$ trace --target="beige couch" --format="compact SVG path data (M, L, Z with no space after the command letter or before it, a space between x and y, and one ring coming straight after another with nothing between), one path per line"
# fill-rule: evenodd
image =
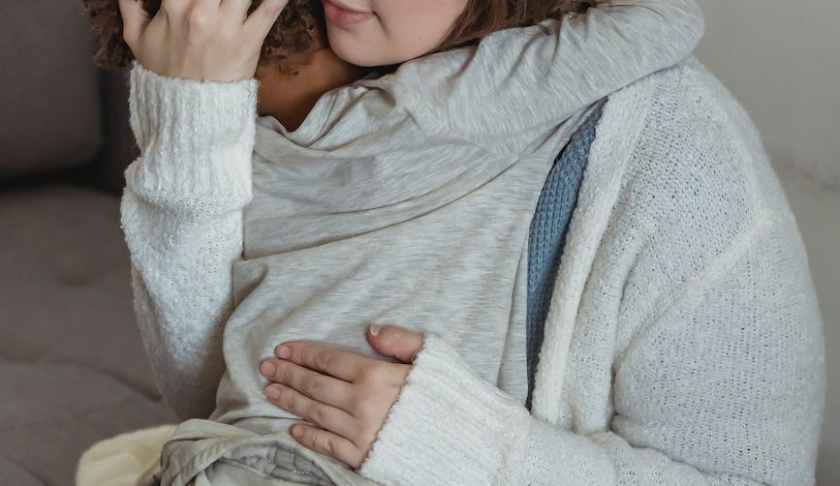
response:
M130 430L175 420L162 403L151 376L133 316L129 278L129 258L119 225L119 196L124 185L122 171L136 156L136 145L128 127L126 74L103 72L92 65L93 39L78 1L29 0L0 2L0 56L3 73L0 77L0 239L0 417L0 485L20 486L71 485L79 454L97 440Z

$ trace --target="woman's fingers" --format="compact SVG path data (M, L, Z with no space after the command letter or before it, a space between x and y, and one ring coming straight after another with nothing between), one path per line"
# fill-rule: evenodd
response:
M276 20L290 0L265 0L248 16L253 0L162 0L160 9L152 20L142 10L142 0L119 0L121 8L126 12L126 40L139 63L162 76L205 81L232 82L253 78L259 62L265 38Z
M289 0L264 0L260 6L245 20L245 29L249 37L261 46L269 32L279 16L285 8ZM241 1L239 0L223 0L226 1Z
M269 359L263 362L260 367L260 373L268 379L271 384L287 385L315 400L333 406L351 413L354 409L358 400L354 396L351 384L332 376L326 375L299 365L287 360Z
M174 18L180 18L187 9L193 2L193 0L162 0L160 11L164 12L168 16Z
M247 11L254 2L254 0L221 0L221 6L220 4L221 11L225 14L233 14L240 15L243 22L247 15Z
M149 15L145 10L141 1L137 0L119 0L119 8L123 22L123 39L133 52L139 38L149 21Z
M236 25L238 30L243 29L245 21L248 16L248 11L255 1L256 0L221 0L219 10L224 19Z
M359 432L358 422L352 415L341 409L315 400L298 391L291 387L276 383L268 386L264 392L268 400L273 404L298 416L314 423L321 427L348 439L358 436Z
M220 0L162 0L160 12L164 14L168 20L176 22L189 19L197 15L203 18L211 19L215 19L216 14L219 12Z

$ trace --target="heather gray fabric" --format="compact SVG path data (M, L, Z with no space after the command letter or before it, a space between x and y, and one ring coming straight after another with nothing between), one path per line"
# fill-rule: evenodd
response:
M192 419L179 425L172 439L167 442L162 455L166 462L164 469L158 463L152 471L147 471L143 486L169 485L183 486L192 481L194 486L296 486L302 483L321 486L341 485L359 486L376 484L353 472L331 458L306 449L300 450L285 430L259 436L243 429L205 420ZM528 381L530 390L539 347L542 342L542 330L556 268L564 243L564 237L583 175L589 148L594 138L594 131L601 112L602 101L574 135L569 143L555 160L541 191L534 218L530 224L528 270ZM163 469L167 474L161 479ZM525 405L530 408L530 399Z
M540 191L557 154L592 111L595 102L627 82L684 56L697 33L692 11L675 9L673 3L650 1L650 8L670 14L681 12L687 25L658 27L670 37L635 46L613 31L655 30L661 19L627 7L623 26L615 27L616 11L596 9L586 17L587 27L576 30L569 19L498 32L484 39L477 49L461 49L432 55L402 66L396 75L358 81L353 88L335 90L321 98L300 127L291 133L271 115L257 119L253 164L253 199L243 214L243 259L233 266L236 307L225 324L223 342L226 368L211 419L265 432L284 429L297 417L264 400L258 365L282 340L320 339L375 358L363 334L368 321L376 319L447 336L480 376L524 402L527 395L526 332L528 229ZM616 55L631 50L638 58L626 63ZM254 422L253 417L274 417L275 421ZM597 67L586 64L602 58L606 59Z

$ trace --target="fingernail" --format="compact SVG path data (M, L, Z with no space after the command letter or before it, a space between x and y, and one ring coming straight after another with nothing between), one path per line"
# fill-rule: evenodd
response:
M370 324L369 329L370 333L375 336L378 335L382 327L382 325L378 324Z
M268 377L273 376L276 370L275 366L272 362L268 361L263 361L260 366L260 371L263 375Z
M277 356L284 359L289 357L290 355L290 351L288 347L282 345L277 348L276 352Z
M274 384L264 389L264 393L267 397L272 399L276 399L280 397L281 393L280 387L276 384Z

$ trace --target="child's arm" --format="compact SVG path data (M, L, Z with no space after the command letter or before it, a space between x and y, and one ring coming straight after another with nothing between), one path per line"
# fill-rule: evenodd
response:
M560 20L549 19L537 25L494 32L477 45L416 59L401 66L398 77L406 95L416 93L415 99L405 103L412 115L426 132L449 138L460 137L500 151L516 153L532 140L534 128L556 125L592 103L627 85L656 71L676 64L691 55L703 34L704 22L702 11L695 0L628 0L608 3L592 8L585 14L567 16ZM454 55L459 62L451 62Z
M233 307L231 266L242 255L242 208L252 199L251 166L254 137L258 80L252 79L231 83L203 82L159 76L135 61L130 74L130 124L142 154L125 170L126 184L121 203L121 223L130 252L134 308L146 351L158 385L165 399L181 418L208 417L215 407L216 388L224 371L221 336L223 327Z

